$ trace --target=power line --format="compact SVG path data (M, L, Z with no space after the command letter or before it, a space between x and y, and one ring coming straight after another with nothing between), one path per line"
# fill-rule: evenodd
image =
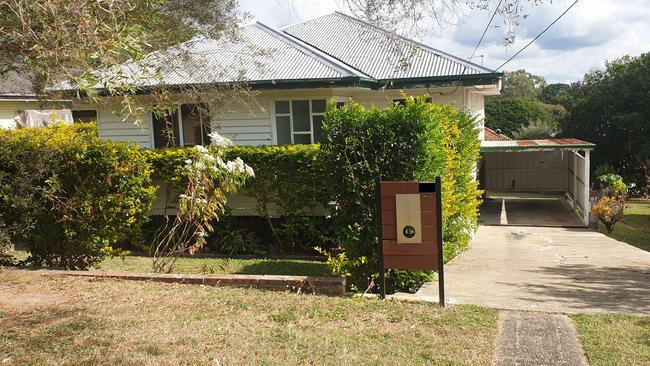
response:
M473 58L474 58L475 54L479 47L479 46L484 38L484 37L492 22L503 0L500 0L495 9L488 23L485 28L470 57L468 60L469 63L471 63ZM466 64L461 75L464 74L468 67Z
M495 71L498 71L511 61L533 43L540 37L550 28L566 14L579 0L576 0L561 14L550 24L540 33L532 40L516 53L505 62L495 69Z
M470 63L474 56L485 35L491 24L503 0L500 0L495 9L491 17L482 34L478 42L477 43L473 52L469 59Z

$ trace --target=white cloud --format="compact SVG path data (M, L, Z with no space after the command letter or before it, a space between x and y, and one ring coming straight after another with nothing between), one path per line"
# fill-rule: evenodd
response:
M581 79L584 74L595 68L603 67L605 60L613 60L626 54L635 55L650 51L648 36L650 32L650 0L580 0L566 15L539 39L506 66L505 70L524 68L533 73L541 75L551 82L568 82ZM516 42L506 48L503 43L505 32L502 19L495 19L495 27L490 28L476 55L483 55L473 60L491 68L499 66L538 34L571 4L574 0L547 0L540 6L526 9L528 16L523 22L516 35ZM298 0L241 0L242 9L249 12L256 20L276 28L339 10L338 1ZM421 40L431 46L464 58L469 57L491 15L494 4L487 10L471 10L464 15L458 25L440 29L437 25L428 30Z

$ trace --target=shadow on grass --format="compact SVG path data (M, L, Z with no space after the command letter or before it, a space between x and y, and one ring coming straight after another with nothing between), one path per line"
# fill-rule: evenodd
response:
M632 214L626 213L622 219L623 222L630 226L645 232L648 233L650 232L650 216L642 214Z
M646 251L650 251L650 232L645 232L637 229L622 222L619 222L615 227L613 232L608 234L602 225L599 226L599 231L604 234L612 238L626 243Z
M331 277L333 276L326 263L320 262L295 261L289 260L258 260L245 264L238 270L234 273L241 274L264 275L287 275L308 276Z

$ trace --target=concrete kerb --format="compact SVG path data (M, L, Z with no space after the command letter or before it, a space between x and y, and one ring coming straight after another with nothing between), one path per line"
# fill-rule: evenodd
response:
M345 296L345 280L340 278L301 276L269 275L247 275L243 274L225 275L202 275L180 274L161 274L114 272L95 272L52 270L40 270L42 276L69 276L102 279L113 279L135 281L143 281L214 286L226 286L233 287L254 288L275 291L288 291L298 293L308 293L333 296Z

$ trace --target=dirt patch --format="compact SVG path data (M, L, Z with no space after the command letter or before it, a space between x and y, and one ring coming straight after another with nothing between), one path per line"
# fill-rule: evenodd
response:
M27 273L9 270L0 270L0 308L8 310L37 306L52 305L62 302L62 297L60 292L55 292L38 288L41 286L27 286L27 283L36 284L42 276L35 273Z

